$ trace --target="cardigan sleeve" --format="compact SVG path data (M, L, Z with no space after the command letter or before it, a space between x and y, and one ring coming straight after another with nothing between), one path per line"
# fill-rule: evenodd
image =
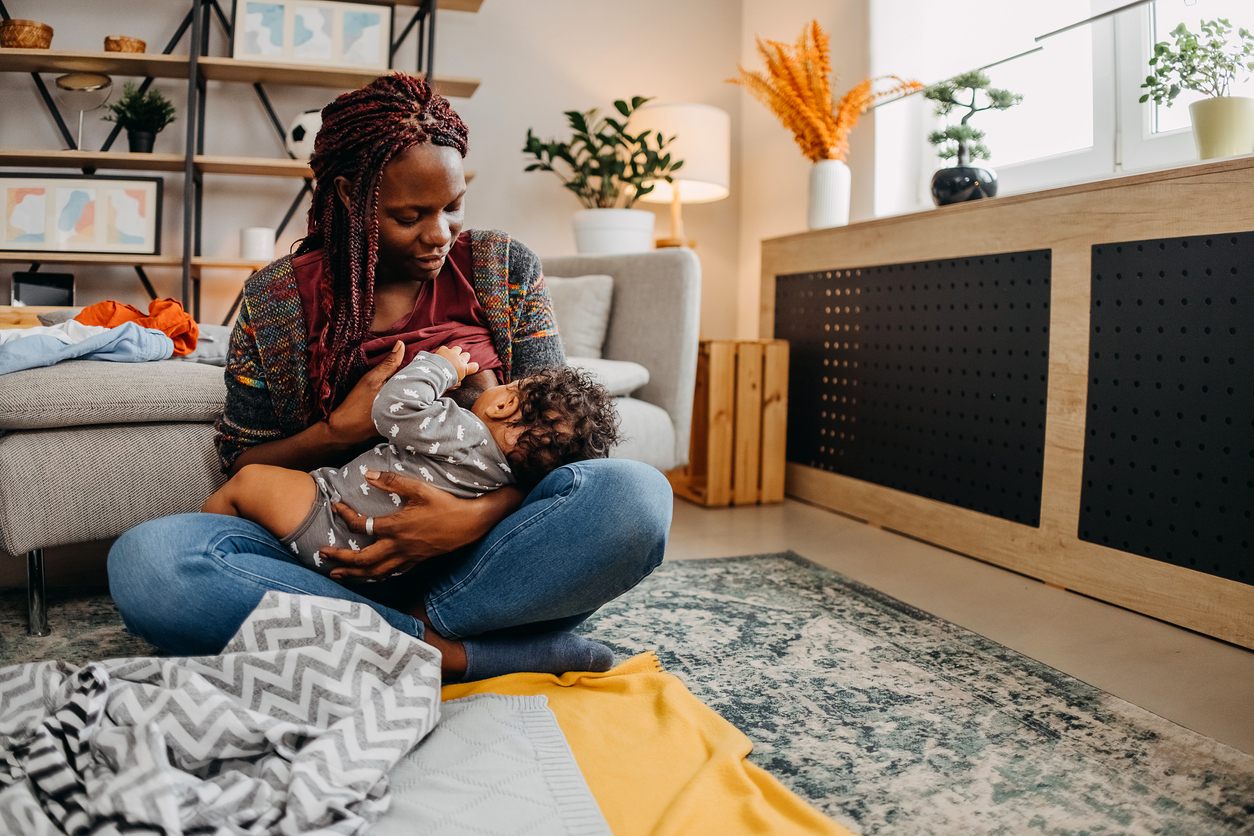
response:
M266 379L251 320L245 307L241 312L231 336L225 371L227 393L223 413L215 423L215 442L224 473L230 468L240 454L252 446L285 437L286 433L280 427Z
M511 238L509 245L509 285L520 290L519 294L511 293L511 303L515 305L516 324L513 341L511 377L516 380L542 368L566 365L566 359L558 333L549 294L545 283L539 258L525 245Z

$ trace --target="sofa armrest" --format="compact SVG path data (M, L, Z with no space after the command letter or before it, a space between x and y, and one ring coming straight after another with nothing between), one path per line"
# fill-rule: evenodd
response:
M603 356L608 359L633 361L648 368L651 381L634 393L634 397L660 407L670 415L675 431L675 466L687 464L698 349L700 305L700 261L690 249L671 248L635 254L543 258L545 272L564 277L606 273L614 278L613 298Z

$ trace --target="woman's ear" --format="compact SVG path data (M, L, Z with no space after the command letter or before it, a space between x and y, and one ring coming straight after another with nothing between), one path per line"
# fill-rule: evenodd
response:
M335 185L337 193L341 201L347 209L351 210L351 196L353 185L349 179L343 176L338 176L335 180Z

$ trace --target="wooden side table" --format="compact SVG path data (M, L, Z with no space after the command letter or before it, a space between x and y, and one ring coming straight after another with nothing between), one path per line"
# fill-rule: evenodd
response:
M689 464L666 474L677 495L706 506L761 504L783 502L784 489L789 347L785 340L755 340L751 341L703 340L699 347Z

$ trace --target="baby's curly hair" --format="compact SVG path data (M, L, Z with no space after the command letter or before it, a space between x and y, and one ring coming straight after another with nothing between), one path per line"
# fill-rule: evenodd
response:
M533 486L549 473L565 464L589 459L606 458L614 445L620 441L618 417L607 390L587 375L567 365L543 369L518 380L519 406L514 423L524 428L508 458L518 483L525 487Z

